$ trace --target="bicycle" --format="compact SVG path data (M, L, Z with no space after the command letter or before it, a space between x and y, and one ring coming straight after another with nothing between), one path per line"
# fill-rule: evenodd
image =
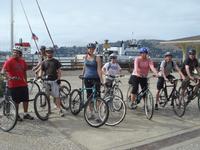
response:
M113 93L114 91L115 95L119 96L122 100L124 100L122 91L121 90L119 87L119 85L121 82L119 79L119 78L125 76L123 75L114 75L116 76L110 75L106 75L107 79L108 79L112 82L110 83L113 89ZM103 94L104 92L105 94L103 95L106 95L110 93L110 91L106 89L106 86L104 86Z
M184 92L185 93L183 93L182 89L183 90L181 86L179 89L180 94L184 94L182 95L181 96L182 98L185 102L185 106L186 108L189 104L190 103L196 98L198 99L198 107L200 112L200 88L199 90L200 84L200 80L198 77L197 80L196 78L194 82L193 80L194 84L192 85L191 81L189 84Z
M110 126L114 126L122 122L124 119L126 115L126 107L125 103L122 98L123 98L123 95L121 96L122 93L119 87L120 80L117 78L122 77L125 75L108 76L109 75L107 75L113 83L112 83L111 87L106 87L105 89L105 93L103 97L103 99L107 102L109 109L109 115L108 119L105 124ZM115 91L120 91L120 96L118 96L118 92Z
M17 122L17 116L18 114L17 109L15 103L12 99L10 95L9 94L7 82L8 81L5 80L1 81L1 88L5 90L2 90L3 94L3 98L0 99L0 129L6 132L7 132L13 129L15 126ZM15 78L9 78L9 80L15 80Z
M131 86L130 84L128 89L126 98L128 107L131 109L136 109L138 104L140 103L142 98L144 99L144 108L145 114L147 119L151 120L153 116L154 110L154 101L153 96L149 88L149 87L148 85L146 89L142 89L137 95L136 98L135 103L132 103L131 98L132 84ZM147 78L148 83L149 81L149 79L153 77L154 77L154 75ZM149 86L149 83L148 84Z
M174 113L179 117L182 117L184 115L185 111L185 102L181 97L180 99L180 94L178 90L176 89L177 85L177 84L180 79L173 79L169 80L171 84L172 85L167 85L166 81L164 82L164 86L161 90L159 97L160 101L159 103L161 107L165 107L169 101L171 101L171 105L173 108ZM172 87L172 91L168 94L168 88L171 87Z
M83 83L85 79L83 76L79 76L79 77L82 81L82 87L79 89L75 89L71 92L69 104L71 112L74 115L78 115L81 110L84 109L84 118L89 125L96 128L101 126L104 125L108 118L109 113L109 109L107 104L102 98L98 97L96 97L96 87L95 89L96 82L92 88L85 88ZM92 94L87 98L87 101L84 100L85 95L84 94L86 90L88 90L90 89L92 90Z
M69 98L71 90L71 86L69 82L67 80L61 79L60 82L61 80L60 89L60 94L61 104L62 108L68 110L69 108ZM43 82L42 84L43 80L40 78L42 77L38 78L34 77L36 78L31 79L26 83L28 83L29 95L29 101L34 101L36 94L34 93L39 93L41 90L40 86L42 86Z

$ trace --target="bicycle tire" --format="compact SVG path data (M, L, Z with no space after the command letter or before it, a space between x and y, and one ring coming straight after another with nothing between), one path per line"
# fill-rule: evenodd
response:
M47 93L41 92L37 93L37 94L34 101L34 108L36 116L41 120L44 121L48 120L50 112L50 102L49 97L45 94ZM42 114L44 111L44 115ZM47 108L46 109L46 110L43 109ZM39 102L39 107L38 105Z
M39 83L34 82L36 81L30 80L27 82L28 87L29 97L29 101L33 101L34 100L37 93L40 92L40 88L38 84Z
M152 93L148 90L147 92L146 90L146 94L144 102L146 102L144 104L144 108L145 114L147 119L151 120L153 116L154 112L154 101Z
M176 90L174 95L173 96L172 100L173 104L173 110L175 114L179 117L181 117L185 114L186 108L187 104L186 106L185 97L187 100L188 95L187 97L188 93L187 95L187 90L185 90L185 94L184 92L182 97L181 95L182 91L181 93L182 88L180 87L178 91Z
M200 89L198 92L198 108L200 112Z
M129 87L127 91L126 100L127 105L129 109L132 109L132 103L131 98L130 94L131 96L132 86L130 84Z
M87 123L91 126L97 128L105 124L108 118L109 114L109 108L106 102L102 99L98 97L97 97L95 101L91 100L88 100L86 103L84 111L84 117Z
M62 79L60 80L61 82L60 86L64 86L67 87L68 91L67 95L68 94L70 94L71 90L71 84L66 80Z
M113 126L117 125L123 121L126 115L126 107L125 102L121 99L122 98L116 95L113 96L110 96L105 98L104 100L107 102L109 109L109 116L105 124L109 126Z
M118 95L122 100L124 100L122 91L121 90L119 87L114 87L114 95Z
M65 85L60 86L60 87L59 91L60 89L60 94L61 106L63 109L68 110L69 108L69 100L70 94L69 96L68 92L69 94L68 89Z
M160 100L159 104L161 107L165 107L167 103L167 98L166 97L165 90L162 88L159 95L159 102Z
M81 110L81 104L82 106L81 101L82 103L81 98L81 94L80 90L76 89L75 89L71 92L70 96L69 105L70 110L73 115L78 115Z
M16 126L17 121L17 117L18 111L17 113L16 105L14 101L10 99L6 100L3 100L0 104L0 129L5 132L9 132L10 131ZM7 120L6 123L8 124L4 124L3 121L4 121ZM12 107L12 112L11 110Z

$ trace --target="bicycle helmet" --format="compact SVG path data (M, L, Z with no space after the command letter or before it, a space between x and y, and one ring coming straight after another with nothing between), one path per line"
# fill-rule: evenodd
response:
M48 47L50 48L46 48L45 52L54 52L54 48L52 47Z
M190 54L188 55L196 55L196 50L194 49L190 49L188 53Z
M172 53L170 52L166 52L164 55L164 57L171 56L172 58Z
M13 51L17 51L21 53L22 53L22 47L20 46L15 46L14 48L13 46Z
M145 53L148 54L149 50L149 48L145 47L143 47L139 49L140 54L141 53Z
M94 43L89 43L87 46L88 50L90 48L94 48L95 50L96 46Z
M41 51L45 51L46 49L46 47L45 46L41 46L40 49Z
M111 59L117 59L117 57L116 53L112 53L109 57Z

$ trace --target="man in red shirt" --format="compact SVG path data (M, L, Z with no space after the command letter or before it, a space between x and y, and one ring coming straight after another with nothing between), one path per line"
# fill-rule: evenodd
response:
M23 102L24 114L24 119L28 119L33 120L34 118L27 113L28 111L28 103L29 97L27 83L27 75L26 77L27 66L26 62L21 58L20 54L22 51L20 47L17 47L13 48L13 56L11 57L7 60L6 61L3 66L2 72L5 72L8 80L8 86L12 99L15 101L17 109L18 111L19 103L22 102ZM18 121L22 121L22 119L18 114Z

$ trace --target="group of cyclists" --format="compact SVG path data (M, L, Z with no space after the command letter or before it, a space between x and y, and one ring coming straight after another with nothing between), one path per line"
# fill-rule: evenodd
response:
M159 97L160 91L163 87L164 83L169 81L175 77L170 73L174 70L176 70L180 76L182 80L182 93L186 89L190 82L190 80L195 80L197 77L193 73L195 68L199 75L200 71L195 49L189 50L187 59L184 62L182 68L179 68L170 52L165 53L164 58L160 65L159 69L156 69L153 62L149 56L149 48L145 47L139 48L139 55L134 60L134 68L130 78L128 82L132 85L131 98L132 105L136 104L136 99L139 88L144 89L148 87L147 79L150 69L158 79L157 82L157 88L155 108L157 111L159 108ZM101 91L100 89L102 84L108 88L112 86L113 79L112 81L108 76L113 76L121 74L121 68L117 61L117 56L114 52L110 56L110 61L106 63L102 66L102 61L100 56L95 54L96 44L90 42L87 46L87 52L84 58L84 62L82 74L84 78L84 84L87 89L87 98L93 93L91 87L93 87L95 82L96 91L96 95L100 97ZM27 69L27 65L25 61L22 57L22 50L20 47L16 47L12 50L13 54L4 64L1 73L6 74L8 81L8 86L12 99L16 102L17 109L20 102L23 102L24 112L23 118L32 120L34 118L28 114L28 99L29 99L26 73ZM46 88L47 95L50 95L55 98L55 103L59 111L59 115L63 118L64 114L61 108L61 104L59 94L59 87L61 76L61 64L58 60L53 57L54 52L54 48L46 48L45 46L41 46L40 57L37 66L32 69L37 73L37 77L45 77L46 82L51 85L51 90L48 89L48 85ZM18 113L18 122L23 120ZM16 78L12 80L8 80L10 79L14 77ZM103 75L105 75L105 82L103 76Z

